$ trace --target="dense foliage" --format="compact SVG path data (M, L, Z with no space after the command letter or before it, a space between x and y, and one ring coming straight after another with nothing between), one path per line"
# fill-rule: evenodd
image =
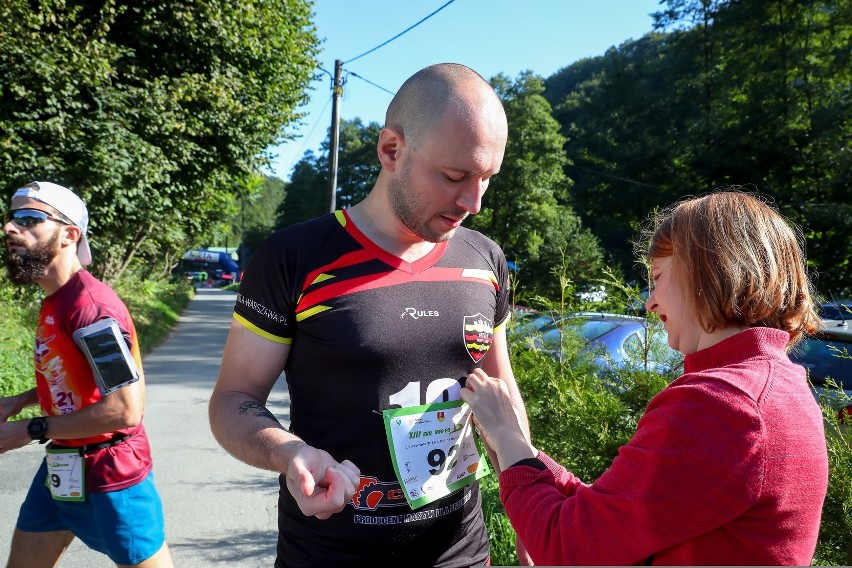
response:
M509 135L503 162L499 174L493 177L483 198L482 210L468 222L470 227L479 230L497 242L519 270L515 275L515 287L521 296L540 295L553 298L560 294L559 281L552 272L554 267L570 267L563 276L580 287L599 276L603 265L603 254L595 237L583 226L567 202L571 182L562 171L566 160L562 149L565 139L559 132L559 124L553 119L551 106L542 95L544 88L542 79L523 72L515 81L500 74L491 81L505 108L509 127Z
M114 279L137 257L145 260L149 270L166 271L185 248L196 243L237 209L236 196L245 193L244 182L266 162L265 149L284 139L284 127L300 116L295 111L305 98L305 89L313 72L318 41L311 20L309 0L264 0L191 2L187 0L8 0L0 4L0 185L8 191L35 178L54 181L75 189L88 203L91 214L91 239L95 254L95 272Z
M852 96L852 2L848 0L757 0L748 2L716 0L666 0L663 11L655 15L658 32L609 50L605 55L576 62L547 79L545 96L552 104L566 140L567 174L574 182L570 195L575 211L626 271L632 267L631 241L637 226L654 208L687 196L734 184L772 196L784 213L803 226L810 260L822 293L852 293L850 262L852 258Z

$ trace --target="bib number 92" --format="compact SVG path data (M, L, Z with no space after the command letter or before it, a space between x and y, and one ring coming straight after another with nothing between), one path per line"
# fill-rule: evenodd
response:
M430 451L427 456L427 461L432 468L428 471L433 475L438 475L442 473L446 465L446 470L451 470L457 464L457 457L455 455L458 449L458 444L454 444L446 453L441 449L436 448ZM447 462L447 458L451 458L449 462Z

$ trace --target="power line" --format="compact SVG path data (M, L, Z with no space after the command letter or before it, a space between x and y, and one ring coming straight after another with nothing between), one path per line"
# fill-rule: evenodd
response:
M419 21L400 33L381 44L355 57L344 62L346 64L350 63L373 52L386 45L413 29L439 12L455 1L456 0L449 0L449 1Z
M631 179L610 174L600 171L594 170L572 163L567 166L575 168L597 175L641 186L657 189L661 189L661 186L647 183Z
M367 83L373 86L390 94L391 96L397 94L379 85L370 81L363 77L353 72L349 71L348 74L354 77L358 78Z
M321 118L322 118L332 99L332 97L329 97L325 105L317 117L317 118L308 134L304 137L304 141L301 147L295 156L292 162L287 169L288 173L293 167L298 160L301 159L303 152L309 141Z

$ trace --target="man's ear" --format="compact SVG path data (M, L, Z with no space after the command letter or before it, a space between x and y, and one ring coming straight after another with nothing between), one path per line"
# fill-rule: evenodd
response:
M64 231L64 234L61 240L61 246L74 246L76 248L82 236L82 230L78 227L74 225L67 225L63 227Z
M380 131L377 149L377 154L383 169L392 172L400 162L401 158L401 153L406 146L404 137L402 133L394 129L389 128L385 128Z

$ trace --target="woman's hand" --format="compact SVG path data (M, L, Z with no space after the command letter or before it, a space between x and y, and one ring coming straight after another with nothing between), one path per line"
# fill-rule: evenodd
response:
M482 369L476 369L468 376L465 386L461 391L460 396L471 407L478 430L486 444L496 453L500 468L504 469L523 459L536 457L537 452L526 437L520 424L519 416L511 401L507 385L501 379L489 377Z

